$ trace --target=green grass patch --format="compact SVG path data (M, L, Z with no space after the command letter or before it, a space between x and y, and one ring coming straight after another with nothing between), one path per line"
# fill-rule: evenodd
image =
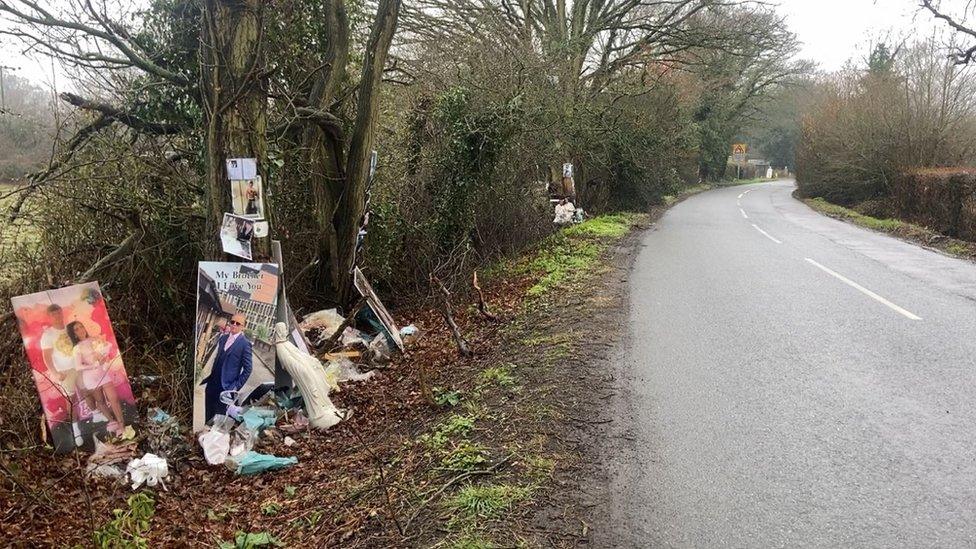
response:
M522 339L520 343L525 346L534 347L540 347L542 356L545 359L544 364L551 364L570 355L578 337L568 331L563 333L533 335Z
M443 450L453 438L465 438L474 428L475 417L471 415L451 414L449 417L435 427L432 432L421 436L419 440L432 450Z
M491 367L486 369L481 372L480 377L484 382L495 383L505 388L512 388L517 385L517 381L513 374L514 364L507 363L495 367Z
M527 257L500 261L483 270L479 276L484 280L517 276L536 276L536 283L527 290L527 297L538 298L565 284L571 283L583 277L592 270L609 244L627 234L634 225L647 218L646 214L626 212L593 217L580 224L566 227L551 235L538 244L535 252Z
M821 198L805 199L806 203L816 210L829 216L841 218L849 220L854 223L863 227L883 232L894 232L904 227L908 226L908 224L900 220L888 218L881 219L865 215L851 209L835 204L828 202Z
M732 186L751 184L757 183L768 182L772 181L775 179L759 178L752 178L750 179L733 179L723 183L723 185Z
M539 297L591 269L605 247L596 243L567 238L564 234L558 234L556 238L551 239L551 245L541 250L537 257L527 266L529 271L542 274L537 282L527 290L527 296L532 297Z
M606 238L620 238L628 233L633 222L634 215L630 214L611 214L593 218L577 225L571 226L563 230L563 234L570 237L583 236Z
M457 471L471 471L484 465L488 462L488 449L481 445L467 440L462 440L449 452L442 457L441 464L444 468Z
M439 460L441 468L468 471L473 470L487 463L489 454L487 448L479 444L473 442L467 438L474 429L475 415L465 415L454 413L440 423L430 432L419 437L419 441L433 454L434 458Z
M500 516L512 508L515 504L528 498L531 493L531 488L506 484L498 484L496 485L469 485L463 488L454 496L446 502L446 507L463 519L493 519Z
M447 546L453 549L492 549L496 546L490 541L479 535L473 534L468 534L459 539L453 541Z
M665 206L669 207L686 197L712 189L712 185L705 183L704 183L683 189L676 195L666 195L662 197L662 201Z
M951 243L946 246L945 251L950 254L963 257L967 257L971 255L969 247L959 243Z
M539 455L533 455L525 458L525 464L527 468L527 475L537 482L552 478L555 468L555 462L553 459Z
M904 223L898 220L889 218L881 219L862 215L854 221L864 226L876 230L886 232L892 232L902 227Z

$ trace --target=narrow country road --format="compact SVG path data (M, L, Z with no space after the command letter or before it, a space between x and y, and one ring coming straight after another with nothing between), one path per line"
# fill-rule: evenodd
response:
M646 236L630 278L630 333L619 367L628 390L614 398L614 436L626 442L610 461L613 518L606 539L596 540L599 546L642 547L956 547L976 545L976 265L822 216L792 197L793 182L779 182L717 189L691 198L671 209Z

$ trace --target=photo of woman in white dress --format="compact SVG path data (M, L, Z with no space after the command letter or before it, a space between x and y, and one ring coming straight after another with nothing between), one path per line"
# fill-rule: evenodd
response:
M81 375L78 384L84 398L91 409L97 409L108 421L107 430L117 435L121 435L125 428L124 417L120 401L110 372L113 348L102 338L90 337L83 323L75 320L67 325L67 332L73 346L72 354L76 371Z

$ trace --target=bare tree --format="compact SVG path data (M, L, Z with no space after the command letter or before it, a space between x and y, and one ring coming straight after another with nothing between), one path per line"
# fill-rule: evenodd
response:
M937 19L944 22L957 33L963 36L966 40L971 42L976 40L976 30L965 24L965 16L970 15L973 11L974 7L972 3L967 2L962 17L956 16L943 9L940 2L931 0L920 0L920 8L927 11ZM957 64L969 64L976 56L976 44L968 46L953 46L954 50L952 56Z
M552 76L564 94L573 97L585 87L595 93L605 88L617 73L629 67L669 58L691 47L720 43L729 37L703 33L688 23L704 12L743 3L731 0L595 0L571 2L564 0L522 0L518 2L503 0L466 0L446 2L439 0L419 0L406 14L407 40L440 40L460 33L477 36L486 34L499 26L526 51L543 56L553 68Z

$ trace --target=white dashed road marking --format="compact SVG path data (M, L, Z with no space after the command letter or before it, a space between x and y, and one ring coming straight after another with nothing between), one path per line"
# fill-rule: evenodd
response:
M759 227L755 224L752 224L753 227L762 234L774 242L778 244L782 244L782 242L771 235Z
M895 311L912 320L922 320L916 315L893 303L842 275L824 266L809 258L805 258L806 261L848 285L858 290L869 297L885 305Z

